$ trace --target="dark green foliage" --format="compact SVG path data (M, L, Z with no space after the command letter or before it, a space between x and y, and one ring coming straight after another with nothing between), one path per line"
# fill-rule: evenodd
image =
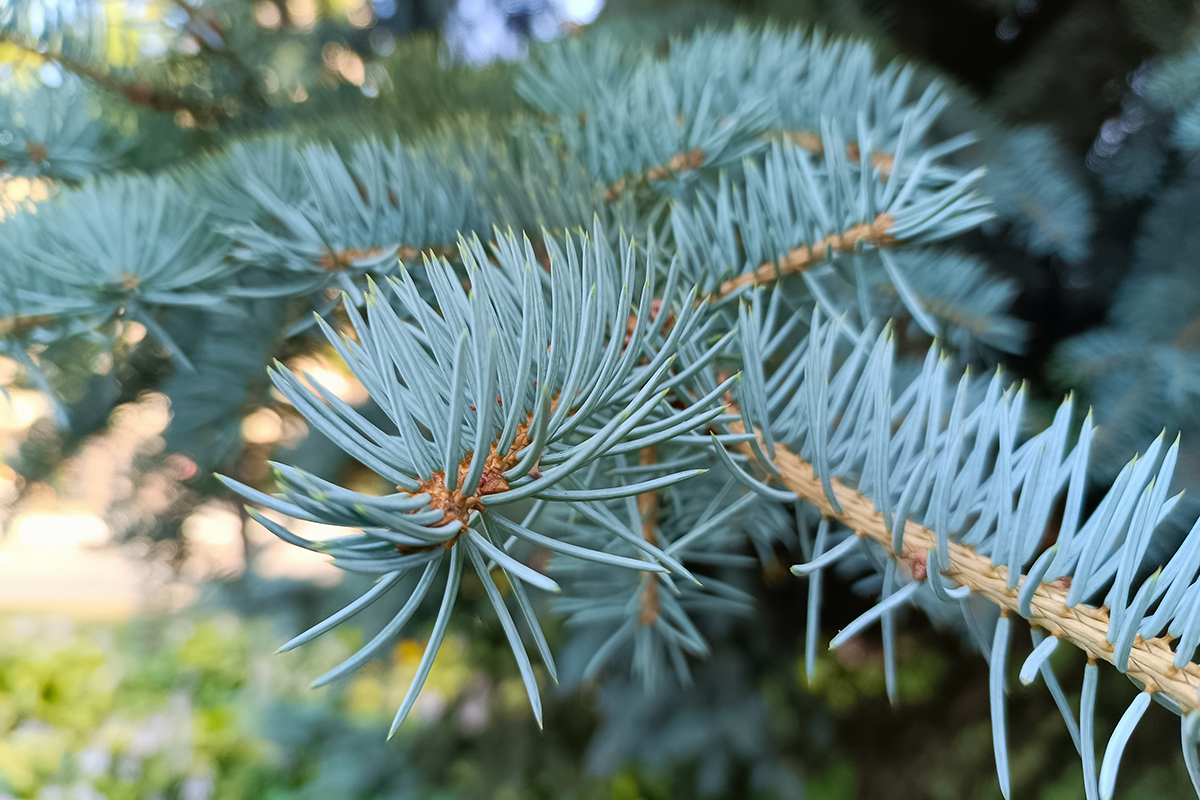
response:
M1087 387L1104 427L1098 440L1097 468L1105 476L1113 474L1131 442L1165 429L1193 435L1200 410L1196 404L1197 352L1200 342L1193 334L1200 303L1195 267L1200 244L1191 221L1200 190L1193 153L1188 149L1186 131L1196 98L1195 81L1200 75L1194 50L1152 69L1140 70L1122 116L1098 138L1092 156L1114 204L1136 215L1136 232L1132 247L1130 271L1107 314L1107 325L1062 343L1055 366L1064 382ZM1189 486L1198 476L1190 459L1184 461Z

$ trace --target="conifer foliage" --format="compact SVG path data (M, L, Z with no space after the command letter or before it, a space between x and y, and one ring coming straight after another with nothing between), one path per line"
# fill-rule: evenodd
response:
M538 47L512 78L515 111L488 121L446 118L422 134L387 135L386 120L229 137L219 151L164 169L106 174L121 158L76 102L85 93L73 82L50 102L0 108L12 171L58 180L54 198L0 222L0 310L6 319L5 349L49 392L59 371L51 343L80 340L113 351L127 322L140 322L163 367L175 418L170 441L247 502L251 516L284 541L331 557L338 568L378 578L360 598L281 647L300 647L377 604L390 620L347 661L313 682L319 686L349 674L387 649L423 608L434 612L432 632L390 732L410 714L454 616L464 576L474 573L505 634L539 725L545 681L561 678L544 625L564 618L572 664L562 683L632 673L648 694L678 691L714 648L705 633L712 618L752 615L755 598L740 575L790 550L809 589L806 652L810 676L821 640L822 590L834 568L874 575L878 603L832 638L834 648L879 623L889 696L896 694L896 615L908 604L955 623L988 661L995 762L1000 789L1009 796L1007 679L1046 684L1080 755L1087 798L1112 798L1124 748L1152 699L1179 714L1186 767L1200 792L1200 522L1167 545L1181 496L1170 494L1181 446L1162 437L1130 443L1145 450L1097 485L1096 450L1111 451L1082 402L1070 395L1037 432L1028 391L992 368L999 357L1025 348L1026 328L1011 312L1016 287L954 241L994 220L977 137L940 119L955 94L908 64L880 64L868 45L806 30L743 26L699 30L664 46L600 31ZM236 474L237 444L203 441L268 388L263 376L314 431L392 488L372 495L279 456L266 484ZM1109 358L1101 332L1068 344L1064 363L1113 372L1172 368L1156 330ZM274 358L326 341L371 395L363 408ZM1109 739L1100 742L1094 725L1097 684L1116 670L1140 689ZM1081 704L1074 708L1049 661L1056 649L1074 647L1086 656ZM1159 105L1175 104L1178 158L1197 149L1195 98L1161 89ZM1010 210L1020 183L998 163L987 185ZM291 532L292 519L348 529L318 542ZM1021 233L1039 253L1052 236L1031 216ZM1194 393L1181 379L1162 388L1173 409ZM1015 637L1032 637L1032 652L1022 665L1009 664Z

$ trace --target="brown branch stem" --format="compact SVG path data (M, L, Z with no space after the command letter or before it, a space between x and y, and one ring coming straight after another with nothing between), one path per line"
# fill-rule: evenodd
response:
M823 514L850 527L858 536L872 538L892 554L892 537L872 500L834 478L832 488L843 511L835 513L812 466L777 443L775 463L782 473L781 483L798 496L816 506ZM1032 613L1026 618L1029 624L1076 646L1092 660L1114 663L1114 648L1106 639L1111 622L1108 609L1066 605L1067 589L1053 583L1037 586L1032 603ZM1190 663L1181 669L1175 668L1169 636L1146 640L1138 636L1134 642L1125 674L1173 700L1185 714L1199 709L1200 665ZM1018 593L1025 576L1018 581L1018 589L1007 589L1007 568L993 565L989 558L962 544L950 542L950 569L942 572L945 577L998 605L1002 612L1019 616ZM936 533L909 520L903 533L903 552L895 559L920 579L922 570L929 568L927 554L936 544ZM736 448L753 459L754 449L746 442ZM731 433L745 433L745 429L738 421L728 425Z
M665 180L682 171L701 169L706 161L704 151L697 147L686 153L680 153L673 156L667 163L649 168L635 179L648 181ZM605 187L604 201L611 203L619 200L626 187L626 178L622 177Z
M0 42L6 42L23 52L55 63L64 69L95 84L105 91L123 97L131 103L162 113L172 113L178 111L188 111L200 122L208 120L218 123L227 119L229 115L222 106L194 102L154 87L143 81L125 82L95 67L85 64L65 55L42 51L7 34L0 34Z
M656 533L659 519L659 499L656 490L640 494L637 499L637 506L642 522L643 539L651 545L657 545ZM659 581L654 573L646 572L642 578L646 583L640 599L639 623L644 626L653 625L657 619L659 610ZM656 463L656 447L650 446L641 450L639 462L644 466Z
M824 155L824 144L819 135L810 131L798 131L782 130L778 132L788 141L814 155ZM884 152L870 151L871 165L877 169L884 178L890 176L894 166L894 155ZM851 141L846 143L846 158L852 162L861 162L860 144L856 141Z
M861 244L882 248L894 246L898 241L888 232L894 221L890 214L882 213L869 223L861 223L841 232L831 234L811 245L802 245L792 250L777 262L767 262L752 272L742 274L723 283L716 294L721 298L744 286L767 284L785 275L799 273L827 259L831 253L853 253Z
M327 251L321 254L315 264L323 270L334 272L348 268L361 259L377 258L386 252L385 248L374 247L362 249L349 249L331 253ZM458 250L456 246L442 245L433 245L422 247L402 246L395 250L396 256L402 261L409 262L425 252L433 257L451 257L456 254Z

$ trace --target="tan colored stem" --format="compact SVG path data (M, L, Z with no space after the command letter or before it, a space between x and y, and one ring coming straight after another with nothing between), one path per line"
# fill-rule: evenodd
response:
M697 147L686 153L680 153L675 155L665 164L649 168L642 176L647 180L664 180L679 172L687 170L698 170L704 165L705 157L703 150ZM615 202L621 197L626 185L626 178L620 178L605 188L604 199L608 203Z
M317 266L326 271L338 271L348 268L356 260L381 256L385 252L384 248L375 247L366 249L350 249L334 253L326 252L322 254L317 261ZM403 246L396 251L397 257L403 261L411 261L423 253L428 253L432 256L451 256L457 253L457 248L450 246L430 246L423 248Z
M1196 316L1190 321L1180 331L1172 342L1172 346L1176 349L1184 352L1195 349L1200 342L1200 316Z
M780 132L783 137L794 145L815 155L824 155L824 145L819 135L810 131L791 131L785 130ZM872 166L879 169L881 175L886 179L891 174L894 164L894 155L872 150L870 154ZM861 161L861 150L857 141L851 141L846 144L846 156L849 161L857 163Z
M656 534L659 516L659 499L656 490L638 495L637 501L638 510L642 521L643 539L652 545L657 545L657 538ZM658 616L659 606L659 584L657 576L652 573L646 573L643 578L646 582L640 601L639 623L645 626L653 625ZM652 446L643 448L640 455L640 464L644 466L656 463L656 448Z
M43 144L31 141L26 141L26 150L31 162L40 164L46 162L49 156L48 148Z
M754 271L740 275L724 283L717 292L717 296L725 296L744 286L767 284L784 275L799 273L826 259L829 253L852 253L860 243L881 248L894 246L897 240L888 232L894 222L892 216L882 212L871 223L861 223L839 233L834 233L811 245L803 245L790 251L785 257L776 262L767 262Z
M843 512L835 513L812 466L777 443L775 463L781 472L784 486L818 508L823 514L882 544L887 552L892 554L892 537L871 499L833 479L833 490ZM1107 642L1110 618L1107 608L1066 607L1067 589L1055 584L1042 584L1035 590L1029 623L1053 636L1071 642L1093 660L1114 663L1114 647ZM1199 709L1200 665L1190 663L1181 669L1174 668L1169 636L1145 640L1138 636L1134 641L1126 674L1174 701L1186 714ZM950 542L950 568L941 574L996 604L1004 612L1018 615L1018 591L1024 575L1015 590L1006 588L1007 568L993 565L989 558L962 544ZM936 533L909 520L903 534L903 553L896 559L919 575L927 563L927 551L936 545ZM754 451L747 442L737 446L741 452L754 459ZM729 424L730 433L745 433L740 421Z

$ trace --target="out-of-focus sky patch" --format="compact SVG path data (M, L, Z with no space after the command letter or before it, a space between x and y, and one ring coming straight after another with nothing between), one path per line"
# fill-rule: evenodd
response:
M469 64L480 65L497 60L518 60L526 55L530 40L548 41L564 34L572 27L592 23L603 6L603 0L459 0L448 15L444 28L444 35L452 53Z

